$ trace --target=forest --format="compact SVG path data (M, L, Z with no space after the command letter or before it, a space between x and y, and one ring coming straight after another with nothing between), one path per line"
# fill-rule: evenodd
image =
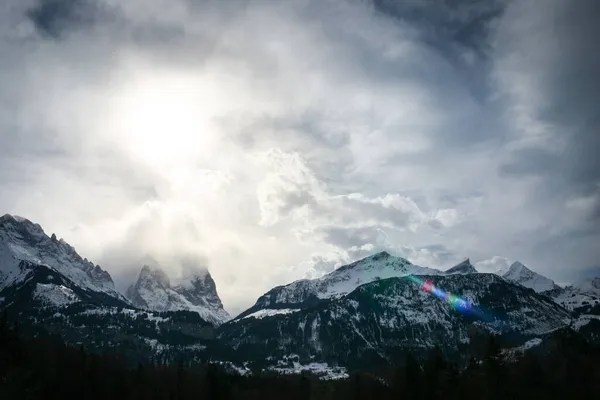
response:
M447 360L439 348L434 348L422 364L408 352L381 377L353 371L347 380L322 380L309 374L293 375L258 374L251 376L241 376L229 373L215 364L200 364L179 362L166 364L156 362L134 363L117 354L96 354L80 347L66 345L59 336L31 338L21 333L17 324L9 321L5 313L0 320L0 399L131 399L181 400L188 399L284 399L288 400L363 399L560 399L592 398L600 392L600 348L588 342L575 332L568 330L558 332L549 339L543 351L526 352L523 357L510 359L503 357L498 341L492 335L488 339L481 359L472 358L467 366L459 368Z

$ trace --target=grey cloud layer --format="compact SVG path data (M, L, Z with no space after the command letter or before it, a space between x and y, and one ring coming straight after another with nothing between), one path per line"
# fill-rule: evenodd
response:
M2 210L25 215L58 232L89 257L99 258L123 286L134 274L131 269L145 253L186 254L211 268L226 306L235 313L273 285L325 273L340 264L384 248L427 266L446 267L468 255L486 269L505 263L504 255L561 279L598 266L599 253L600 177L595 149L599 144L598 52L594 50L599 8L593 0L443 2L423 1L217 1L14 0L2 15L0 51L11 56L0 59L0 177ZM212 134L198 151L159 167L138 158L140 142L114 132L114 106L140 83L172 100L180 77L189 93L210 93L203 109ZM191 138L169 131L165 137L185 142ZM175 275L180 269L178 258L169 257ZM162 138L155 147L170 147Z

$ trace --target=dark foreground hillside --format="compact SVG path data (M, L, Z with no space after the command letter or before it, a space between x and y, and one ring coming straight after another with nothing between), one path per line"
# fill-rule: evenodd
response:
M229 374L215 365L186 365L179 363L168 365L153 363L132 365L119 355L102 355L90 354L80 348L65 345L59 337L27 338L20 334L18 326L9 323L5 314L0 321L0 399L189 399L437 399L529 399L533 398L560 399L589 398L600 392L600 349L584 340L573 331L562 331L554 335L540 353L526 353L525 357L515 361L504 360L494 338L489 337L481 360L473 360L466 369L459 371L446 361L439 350L432 351L428 359L420 366L410 354L398 361L398 365L385 379L354 373L348 380L324 381L308 375L292 376L265 375L246 377Z

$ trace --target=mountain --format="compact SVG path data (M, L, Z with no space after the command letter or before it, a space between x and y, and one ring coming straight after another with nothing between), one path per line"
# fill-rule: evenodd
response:
M142 267L137 280L127 291L127 298L116 292L110 274L82 257L67 242L45 234L40 226L26 219L6 215L0 218L0 312L5 311L19 321L19 330L36 336L60 335L67 343L81 345L92 352L120 353L133 362L148 360L164 363L179 360L190 362L213 360L245 371L268 370L283 373L305 370L319 371L328 376L345 376L347 369L377 372L402 359L409 350L422 360L433 347L439 346L445 354L458 362L464 362L471 349L480 346L480 338L490 333L500 334L503 346L525 346L529 343L538 343L557 330L572 329L600 343L600 311L597 303L600 290L600 280L592 280L567 288L553 301L545 278L519 265L512 265L504 276L477 273L468 259L446 271L420 267L404 259L382 252L344 266L318 279L298 281L272 289L259 298L253 306L231 321L224 309L209 271L194 271L192 262L185 269L193 272L174 282L156 262L148 262Z
M445 274L449 275L458 274L467 274L478 273L478 272L472 264L471 265L470 259L467 258L466 260L449 269L445 271Z
M561 305L570 310L574 310L580 313L590 312L591 310L600 308L600 278L591 278L565 288L553 298ZM600 315L600 310L597 310L596 314Z
M178 284L173 285L164 271L157 265L144 265L141 270L136 283L130 286L127 291L127 296L134 305L140 308L156 311L170 311L185 310L197 312L203 319L215 325L219 325L231 318L225 310L217 292L215 283L208 271L199 271L187 277Z
M377 369L402 358L407 350L422 358L435 346L439 345L447 355L459 360L466 354L466 349L477 334L496 333L519 344L567 326L571 320L569 312L545 296L536 293L493 274L421 275L417 280L413 275L376 280L360 285L343 295L325 297L309 302L298 296L286 297L287 303L270 301L282 293L280 289L268 293L256 302L261 306L266 303L270 309L254 307L237 318L221 326L219 330L219 340L234 350L229 354L233 362L260 360L263 368L279 368L282 361L293 359L297 364L323 363L346 366L350 368ZM460 312L441 299L425 291L421 285L414 283L423 281L449 292L464 296L477 312ZM349 266L346 271L379 261L399 275L397 259L380 255ZM302 283L304 288L318 287L330 279Z
M276 287L259 298L255 305L236 318L241 318L259 310L268 309L295 308L304 307L316 304L321 300L343 296L351 292L361 285L382 279L412 275L442 274L438 270L417 266L402 257L395 257L384 251L365 258L340 268L320 278L311 280L299 280L287 285Z
M502 277L506 279L532 289L538 293L553 291L560 291L561 289L554 281L531 270L518 261L510 265L508 269L498 272Z
M67 243L63 239L58 240L54 234L47 236L41 226L23 218L6 214L0 218L0 290L13 285L23 282L38 265L50 270L54 270L82 290L107 295L126 303L126 299L120 294L116 290L110 274L98 266L83 258Z
M155 312L139 310L115 290L110 274L82 257L65 241L57 239L55 235L47 236L39 225L20 217L5 215L0 218L0 312L5 311L19 321L20 330L36 336L59 335L68 343L82 345L94 352L120 353L137 362L154 358L166 361L172 360L184 354L188 360L198 360L204 357L208 345L214 338L214 326L200 317L197 313L188 311ZM214 285L213 281L200 278L192 281L193 288ZM201 289L188 289L195 292Z

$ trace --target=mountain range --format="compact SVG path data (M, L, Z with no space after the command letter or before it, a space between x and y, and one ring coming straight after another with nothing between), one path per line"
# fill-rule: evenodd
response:
M281 373L309 370L331 377L344 377L347 370L380 370L402 358L407 350L421 358L436 346L458 362L465 362L466 349L473 346L481 335L499 335L505 347L514 349L532 343L541 344L551 333L566 329L578 331L590 340L600 340L600 278L563 288L518 262L495 274L478 272L468 259L445 271L418 266L403 258L381 252L337 269L317 279L297 281L273 288L258 298L253 306L232 319L224 309L211 274L202 267L173 281L157 262L149 262L142 266L138 278L123 295L117 292L110 274L77 254L74 248L54 235L48 236L39 225L23 218L5 215L0 218L0 308L17 317L23 329L37 335L60 335L65 341L84 345L95 351L119 352L134 361L152 359L164 362L185 359L218 362L240 373L269 370Z

